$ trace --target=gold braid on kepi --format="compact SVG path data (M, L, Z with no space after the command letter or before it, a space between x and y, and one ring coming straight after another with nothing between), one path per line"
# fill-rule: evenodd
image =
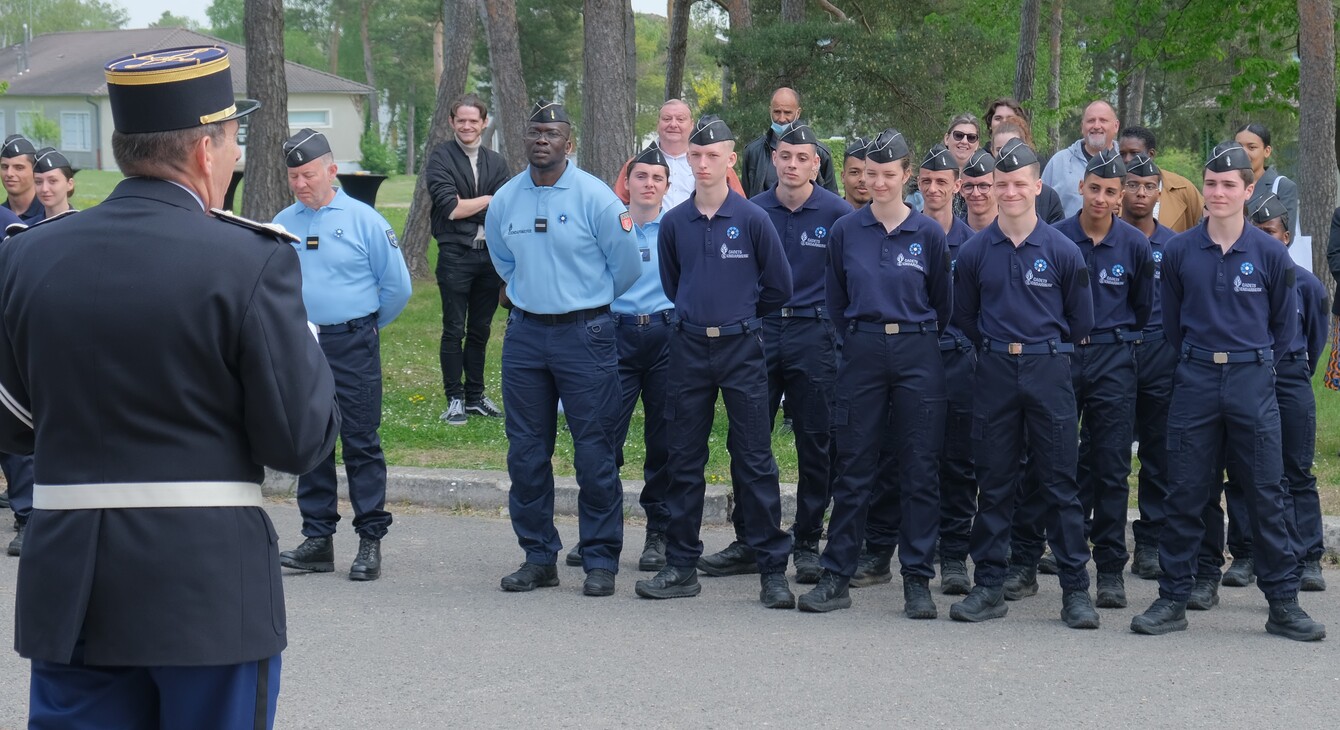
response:
M140 52L110 61L104 68L115 131L127 134L136 134L180 130L239 118L259 108L260 102L234 98L228 50L220 46L174 48Z

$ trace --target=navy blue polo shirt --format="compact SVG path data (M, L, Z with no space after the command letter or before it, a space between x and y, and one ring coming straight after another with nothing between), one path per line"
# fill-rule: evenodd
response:
M1163 330L1162 297L1161 282L1164 251L1167 243L1177 233L1170 228L1161 224L1156 221L1154 234L1149 238L1154 266L1152 304L1148 322L1144 330L1145 332L1159 331Z
M1225 254L1208 235L1208 221L1173 237L1165 247L1162 271L1163 319L1166 337L1179 350L1184 344L1210 351L1241 352L1273 347L1277 360L1284 355L1297 329L1293 264L1287 249L1244 219L1244 231Z
M777 233L765 211L732 190L714 216L710 220L696 208L696 192L663 216L658 234L660 273L664 291L683 320L698 326L719 326L740 323L778 310L790 299L792 292L791 270Z
M955 264L954 277L955 322L970 340L978 344L986 340L1035 344L1051 341L1076 342L1090 334L1093 322L1093 301L1089 291L1088 270L1076 245L1039 218L1037 225L1020 246L1015 247L995 221L962 245Z
M833 226L837 219L853 212L849 203L816 183L812 193L799 209L792 211L779 201L775 187L749 199L767 213L780 238L791 269L793 285L792 297L785 306L795 308L804 308L824 305L828 243Z
M937 323L940 332L946 327L952 314L952 284L949 253L944 231L938 222L914 210L891 233L875 218L872 208L867 206L836 222L829 245L829 266L826 289L832 317L839 332L843 332L850 320L884 323Z
M951 275L962 244L975 234L972 228L959 218L953 218L951 227L945 236L951 261ZM952 311L951 313L951 321L944 331L944 336L941 340L946 342L951 341L958 337L964 336L962 330L952 322Z
M1077 245L1089 270L1091 292L1094 302L1094 320L1093 333L1101 333L1120 328L1128 332L1140 332L1149 321L1153 295L1153 257L1148 238L1136 228L1113 215L1110 229L1102 241L1096 243L1084 232L1079 217L1083 211L1058 223L1053 227Z
M1295 275L1296 279L1295 294L1299 326L1286 353L1291 354L1305 352L1311 373L1315 374L1326 344L1329 319L1328 299L1326 289L1315 275L1304 269L1295 267Z

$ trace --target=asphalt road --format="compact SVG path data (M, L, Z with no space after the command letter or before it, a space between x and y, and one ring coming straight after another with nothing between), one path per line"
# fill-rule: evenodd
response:
M522 560L507 521L403 508L384 544L384 578L372 583L351 583L344 576L357 544L344 522L337 540L337 573L286 577L290 644L285 656L277 728L699 727L704 728L797 726L860 727L1204 727L1335 728L1340 711L1340 571L1328 570L1332 592L1304 595L1304 607L1331 628L1331 640L1304 645L1265 634L1265 602L1257 588L1223 589L1219 608L1190 616L1191 630L1163 637L1133 636L1128 620L1155 598L1155 584L1128 576L1131 608L1101 611L1102 629L1072 632L1059 622L1060 592L1055 577L1043 576L1039 595L1011 605L1006 618L973 626L948 620L950 598L938 595L939 621L912 621L901 616L901 583L854 590L854 608L821 616L763 609L757 602L758 577L704 578L701 597L661 602L638 599L632 589L643 530L630 525L617 594L600 600L581 596L581 570L560 566L561 586L528 594L503 594L497 580ZM27 663L8 651L0 657L0 728L23 727L27 705ZM292 503L269 505L285 549L298 542L299 517ZM17 560L0 558L0 605L12 607ZM729 529L711 528L703 536L709 551L729 543ZM559 525L566 541L576 540L575 521ZM0 643L12 647L12 627L4 622Z

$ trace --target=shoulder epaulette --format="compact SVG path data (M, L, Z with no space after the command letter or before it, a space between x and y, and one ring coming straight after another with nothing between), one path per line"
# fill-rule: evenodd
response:
M295 243L301 242L299 238L286 230L283 226L274 223L266 224L242 217L221 209L210 209L210 213L219 220L277 238L280 242Z
M5 228L6 237L12 237L30 229L52 222L71 215L77 212L75 209L70 209L56 215L51 216L32 224L18 223L11 224Z

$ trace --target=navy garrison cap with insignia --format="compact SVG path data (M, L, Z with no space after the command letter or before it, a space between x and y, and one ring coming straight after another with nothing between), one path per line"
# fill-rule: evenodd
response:
M1256 203L1248 205L1250 217L1253 223L1262 224L1277 218L1283 218L1286 229L1289 225L1288 218L1288 210L1279 198L1274 193L1269 193Z
M866 151L870 142L866 138L858 136L853 136L846 145L845 157L851 157L862 160L866 159Z
M307 164L331 152L331 148L326 137L322 134L308 128L304 128L285 141L282 146L287 167L294 168Z
M50 147L45 147L38 151L36 155L36 160L33 167L34 173L44 173L64 168L73 171L72 166L66 157L54 148Z
M887 163L900 160L910 155L910 149L906 140L898 130L889 128L882 131L868 146L866 150L866 160L875 163Z
M779 141L791 144L818 144L817 136L809 126L803 121L797 120L785 125L783 130L777 137Z
M657 144L654 142L635 156L629 166L640 164L658 165L664 167L669 171L669 167L668 162Z
M543 99L539 99L534 104L528 121L532 123L565 123L571 125L571 121L563 105Z
M1124 177L1128 171L1124 162L1117 151L1112 149L1107 149L1093 156L1089 161L1086 167L1086 175L1093 175L1106 179L1119 179Z
M989 175L995 170L995 158L983 149L978 149L970 158L968 162L962 169L962 176L975 178Z
M1127 173L1134 176L1145 177L1159 176L1161 171L1151 158L1142 153L1135 153L1127 165Z
M1001 172L1010 173L1031 165L1039 165L1039 160L1034 150L1021 139L1015 138L1006 142L995 162L995 169Z
M12 158L26 155L35 157L37 153L37 149L33 143L21 134L12 134L5 138L2 146L0 146L0 158Z
M1219 144L1215 147L1205 165L1205 170L1218 173L1228 172L1238 170L1251 170L1251 163L1245 150L1238 142L1230 141Z
M952 170L956 171L960 168L957 163L944 145L940 143L928 150L920 166L921 170L934 171L948 171Z
M260 102L252 100L234 100L228 51L220 46L174 48L141 52L113 60L104 67L115 131L127 134L151 133L185 129L239 118L259 108Z
M702 116L698 119L689 138L691 144L703 146L736 139L733 133L724 121L719 116L712 114Z

